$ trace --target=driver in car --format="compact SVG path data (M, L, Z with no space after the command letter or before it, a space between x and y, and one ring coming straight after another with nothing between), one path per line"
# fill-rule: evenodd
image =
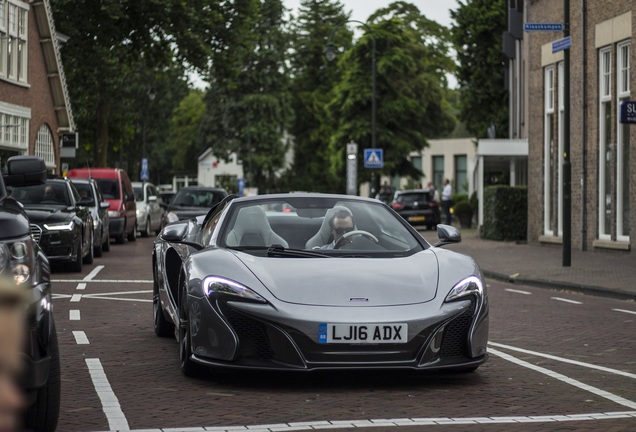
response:
M334 214L329 223L332 231L333 241L320 247L320 249L334 249L339 240L347 233L353 231L355 228L353 217L350 213L344 210L339 210ZM339 246L342 247L347 240L341 240Z
M42 200L55 200L56 198L53 186L49 185L47 185L44 190L43 197L42 195Z

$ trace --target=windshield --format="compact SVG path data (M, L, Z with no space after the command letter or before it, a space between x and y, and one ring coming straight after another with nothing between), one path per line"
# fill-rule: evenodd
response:
M143 201L144 199L143 188L141 187L133 187L134 192L136 201Z
M30 186L14 187L12 191L12 196L26 207L54 205L69 206L72 204L68 192L68 188L64 182L47 182L47 184Z
M217 190L195 189L181 189L175 196L172 201L171 204L175 206L192 207L199 207L210 208L222 200L227 194Z
M90 184L86 183L79 183L73 182L73 184L77 190L81 198L93 198Z
M245 251L266 250L275 244L287 249L298 249L330 254L338 254L355 252L366 254L407 253L421 250L423 246L421 241L390 211L380 203L368 201L313 197L275 198L249 201L234 204L224 223L221 234L221 245Z
M95 179L102 194L106 199L120 199L120 194L118 182L116 179Z

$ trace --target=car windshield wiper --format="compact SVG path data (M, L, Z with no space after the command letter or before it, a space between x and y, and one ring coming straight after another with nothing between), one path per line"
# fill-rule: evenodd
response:
M271 246L241 246L227 247L228 249L240 251L266 251L268 257L280 256L281 257L313 257L322 258L333 257L333 255L319 252L301 249L286 248L278 243Z

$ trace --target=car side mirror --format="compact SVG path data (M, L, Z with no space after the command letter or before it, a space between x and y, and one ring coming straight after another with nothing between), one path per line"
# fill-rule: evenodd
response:
M106 210L110 208L110 204L108 202L104 201L100 203L99 207L102 209L106 209Z
M4 176L4 181L6 186L26 186L42 184L46 183L47 175L46 166L43 159L35 156L13 156L8 159L7 164L7 172Z
M168 225L164 227L159 236L163 241L182 244L193 247L198 250L202 250L203 246L197 243L188 241L185 240L187 236L189 221L185 221L183 222L176 222Z
M450 225L438 224L437 226L437 230L439 241L433 246L442 246L447 244L458 243L462 242L461 235L460 231L456 228Z
M79 201L78 200L78 205L83 206L89 207L95 205L95 202L93 198L89 197L81 197Z
M148 196L148 201L151 202L156 202L157 200L157 196L155 195L152 195Z

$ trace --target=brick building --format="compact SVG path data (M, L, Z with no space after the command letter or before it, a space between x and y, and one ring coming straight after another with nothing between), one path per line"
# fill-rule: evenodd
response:
M520 104L511 113L526 122L529 148L528 167L528 240L534 242L562 244L563 228L563 177L564 107L568 104L570 108L571 213L571 247L585 250L616 250L636 255L631 245L636 225L636 126L620 122L620 103L631 99L631 82L636 82L634 55L636 28L636 2L631 0L570 0L571 45L570 54L570 99L566 101L564 95L564 51L553 52L552 43L564 37L562 32L525 32L520 42L521 66L517 77L524 82L519 88ZM521 12L525 23L563 23L564 2L557 0L511 0L509 6Z
M18 0L0 0L0 164L4 164L9 156L23 154L38 155L44 159L49 170L59 174L60 166L60 137L65 134L74 132L75 128L59 52L59 43L52 18L49 0L22 1Z

